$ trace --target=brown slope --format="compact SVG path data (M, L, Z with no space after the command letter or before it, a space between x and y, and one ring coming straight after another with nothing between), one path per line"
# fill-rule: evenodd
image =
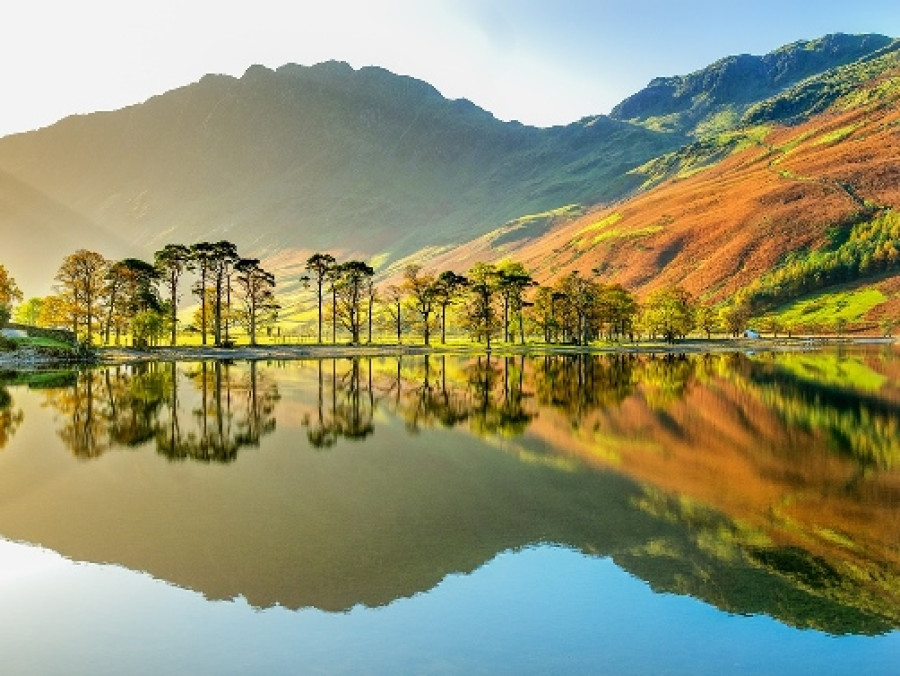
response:
M641 295L663 285L680 283L697 296L719 301L775 266L787 252L824 245L830 228L852 218L866 202L897 208L900 203L900 167L896 162L900 140L900 110L882 100L872 105L822 114L797 127L772 127L761 141L698 173L668 181L651 190L616 205L596 208L579 218L559 224L547 234L494 246L490 235L435 258L431 264L439 268L463 269L477 260L512 258L522 261L542 283L576 270L586 273L598 268L606 280L621 283Z

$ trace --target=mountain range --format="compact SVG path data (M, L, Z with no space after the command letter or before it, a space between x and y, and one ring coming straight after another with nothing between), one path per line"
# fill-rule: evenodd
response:
M251 67L239 78L217 74L124 109L67 118L47 128L0 138L0 229L4 234L3 261L28 295L48 292L61 258L78 247L94 248L109 257L148 256L168 242L230 239L246 254L266 258L290 291L305 258L315 250L368 259L383 275L411 260L463 270L470 261L516 257L528 263L542 282L573 269L595 269L641 294L661 283L683 283L697 295L723 301L752 280L776 271L792 253L815 252L834 244L834 232L893 211L898 202L895 159L900 42L879 35L835 35L788 45L766 56L730 56L690 75L657 79L610 111L563 126L539 128L499 120L466 100L448 100L429 84L375 67L356 69L336 61L311 66ZM898 273L891 264L876 266L880 281Z

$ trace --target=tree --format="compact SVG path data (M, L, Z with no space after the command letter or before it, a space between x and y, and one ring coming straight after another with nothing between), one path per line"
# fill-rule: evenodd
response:
M154 253L154 263L158 273L168 290L170 315L171 345L176 345L178 294L178 286L180 278L186 270L190 269L191 263L191 252L188 247L178 244L168 244Z
M195 309L192 318L192 328L196 331L201 331L204 323L208 326L212 325L214 321L214 289L207 289L205 302L201 302L200 306Z
M66 257L63 261L55 278L59 283L60 292L65 301L69 322L76 336L83 335L86 342L91 343L93 338L94 320L99 317L99 306L104 290L106 273L110 263L99 253L82 249Z
M578 344L587 344L592 336L599 332L597 318L597 303L600 293L600 286L596 281L581 276L578 271L573 271L557 282L559 294L557 304L558 320L563 331L564 338L573 341Z
M485 340L487 349L490 350L492 337L500 328L497 313L494 305L499 288L499 274L494 264L477 263L468 271L467 276L469 283L469 302L466 309L466 324L471 336L479 341Z
M223 295L226 299L225 316L226 323L230 309L230 289L231 275L239 258L236 246L232 243L224 240L212 244L210 269L215 282L214 339L216 345L221 345L222 341L223 317Z
M633 335L633 323L638 310L637 304L634 298L625 288L618 284L598 285L598 295L595 303L596 323L599 331L605 326L607 339L622 338Z
M385 291L384 296L388 302L385 305L396 333L397 343L402 345L402 338L403 316L402 309L405 292L402 287L395 285L389 285Z
M368 291L368 284L374 274L374 269L364 262L353 260L337 266L337 278L335 283L337 312L345 327L351 334L351 339L354 344L360 343L359 338L362 315L361 306L361 301Z
M555 316L555 296L557 292L552 288L548 286L543 286L538 288L534 298L534 301L529 312L530 322L540 331L545 343L551 343L558 326Z
M306 268L311 274L316 286L317 296L318 318L318 343L322 344L322 323L323 289L324 283L328 277L328 273L336 264L335 258L329 254L316 253L308 258L306 262Z
M409 298L410 306L418 316L422 324L424 343L427 347L430 343L431 318L437 298L437 284L434 276L429 274L422 274L420 265L412 264L407 266L404 272L404 280L403 287Z
M194 294L200 298L201 304L200 312L201 324L201 341L203 345L207 345L207 332L208 318L207 307L208 297L207 292L208 282L214 263L215 252L214 245L208 242L200 242L190 246L191 260L197 272L199 278L193 290Z
M742 333L751 315L750 305L745 302L738 302L732 305L724 307L719 311L719 316L722 323L728 332L735 338Z
M374 306L377 299L377 289L374 284L373 276L369 276L365 283L365 292L367 303L367 312L368 334L367 340L368 344L372 344L373 315L374 313Z
M456 301L469 283L466 277L448 270L441 273L436 280L434 286L434 299L440 308L441 341L442 345L446 343L446 313L447 307Z
M518 262L503 262L498 268L498 286L503 304L503 323L504 341L509 342L509 330L510 310L518 319L518 323L521 343L524 343L524 329L522 315L524 289L536 284L522 264Z
M28 325L37 326L41 313L41 309L45 299L38 297L33 297L16 307L15 316L17 322Z
M836 334L840 337L846 332L848 321L845 317L839 316L834 320L833 324Z
M115 319L117 343L120 333L127 329L136 313L147 311L159 312L161 306L155 286L159 276L155 267L139 259L128 258L110 265L106 274L106 285L104 291L104 298L107 309L107 316L105 324L105 342L109 344L111 327Z
M696 308L695 317L695 321L697 328L705 332L708 340L711 338L711 333L719 328L719 323L717 315L709 305L700 305Z
M8 321L12 311L12 306L14 302L22 300L22 294L15 281L9 274L4 266L0 264L0 327Z
M762 329L772 334L774 338L778 338L778 334L782 329L782 324L779 318L773 314L768 314L763 318L762 325Z
M111 329L115 318L117 327L116 336L116 341L118 345L119 336L125 322L125 313L121 311L121 305L120 298L123 294L123 287L128 283L132 273L123 262L117 262L110 265L106 274L106 284L104 290L104 294L107 307L104 334L104 341L107 345L110 343ZM115 315L119 310L118 317Z
M136 344L145 344L156 345L160 337L164 335L167 323L167 319L163 312L152 309L146 309L138 312L132 317L131 322L132 330Z
M272 321L277 315L278 305L275 301L273 291L275 284L274 275L261 267L259 259L239 259L235 265L235 269L238 274L236 280L242 293L245 309L245 320L250 336L250 345L257 345L256 334L258 324L262 321Z
M338 319L337 317L338 307L338 285L342 276L342 272L339 265L334 265L326 273L326 280L329 285L329 289L331 296L331 314L332 336L332 344L336 344L336 335Z
M688 292L680 287L676 286L658 289L650 294L644 304L643 313L643 322L645 327L651 335L661 335L668 343L674 343L676 338L685 336L694 326L693 300Z
M62 295L51 295L41 299L40 310L36 323L37 326L45 328L64 328L71 327L71 310L67 301Z

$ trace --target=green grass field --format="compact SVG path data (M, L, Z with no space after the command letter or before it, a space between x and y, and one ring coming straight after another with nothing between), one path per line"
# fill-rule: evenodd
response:
M848 328L860 323L868 312L886 300L885 295L878 288L868 287L824 292L780 306L771 316L784 328L821 327L836 329L842 322Z

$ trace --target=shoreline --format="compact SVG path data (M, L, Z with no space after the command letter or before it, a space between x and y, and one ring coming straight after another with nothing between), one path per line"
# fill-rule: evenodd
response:
M56 355L42 355L34 350L23 353L0 353L0 368L12 369L91 365L114 365L144 363L155 361L225 361L292 360L431 355L476 355L489 353L484 345L413 345L379 344L369 345L329 344L239 346L231 348L208 346L188 346L140 348L120 347L98 348L96 358L86 361L62 358ZM524 355L608 354L716 354L734 352L766 352L813 351L830 348L876 345L889 346L899 342L894 337L836 338L739 338L687 339L670 345L662 342L579 346L575 345L537 344L492 346L490 354L499 356Z
M256 360L292 360L395 356L487 354L485 345L415 345L377 344L372 345L328 344L310 344L306 345L279 345L241 346L230 348L202 346L139 348L100 348L98 359L99 364L121 364L153 361ZM512 355L595 354L689 354L740 352L760 352L814 350L836 347L853 347L869 345L893 345L896 338L827 338L689 339L674 344L648 343L579 346L575 345L532 344L492 346L490 354L499 356Z

